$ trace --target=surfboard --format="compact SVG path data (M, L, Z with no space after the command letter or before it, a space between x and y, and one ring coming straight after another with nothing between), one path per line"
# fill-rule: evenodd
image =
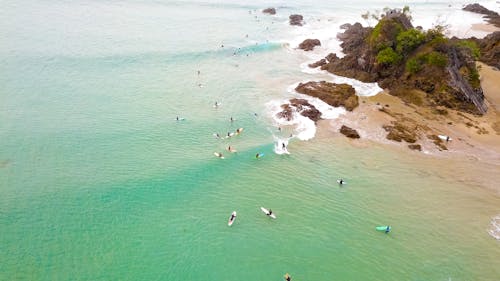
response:
M274 213L270 215L267 214L269 214L269 210L265 209L267 208L262 207L260 208L262 212L264 212L267 216L272 218L275 219L276 219L276 217Z
M392 229L391 228L390 226L377 226L376 229L377 231L381 231L388 232Z
M179 118L178 119L176 118L173 120L177 121L183 121L186 119L182 117Z
M227 134L225 138L227 138L231 137L235 135L235 133L229 133L228 136Z
M256 153L256 157L257 159L262 157L266 154L262 153L258 153L257 155Z
M448 141L446 140L450 141L453 139L448 136L444 135L438 135L438 136L441 140Z
M237 150L230 148L232 149L227 148L228 151L232 153L236 153L237 151Z
M236 135L239 135L241 132L242 134L243 128L240 128L236 130Z
M230 217L229 218L228 222L228 226L231 226L234 222L236 218L236 214L237 215L236 211L233 211ZM231 218L234 216L234 217L232 220Z
M222 153L214 152L214 154L215 156L220 158L223 159L225 158L222 156Z

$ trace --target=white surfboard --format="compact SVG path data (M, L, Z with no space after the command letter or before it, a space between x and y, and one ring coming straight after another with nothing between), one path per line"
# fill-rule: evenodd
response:
M243 128L240 128L236 130L235 134L238 135L242 133L243 132Z
M183 121L186 119L182 117L178 117L180 118L176 118L173 120L178 121Z
M238 151L235 149L231 148L227 148L228 151L232 153L236 153Z
M438 135L438 137L442 140L446 141L450 141L453 139L449 137L450 136L442 135Z
M230 217L229 218L228 222L228 226L231 226L234 222L236 218L237 213L235 212L237 211L233 211Z
M262 207L260 208L262 212L263 212L268 216L274 219L276 219L276 217L274 213L270 214L272 215L267 215L269 214L269 210L265 209L267 208Z
M223 159L224 159L223 155L221 154L223 153L215 152L214 153L215 156L220 158Z

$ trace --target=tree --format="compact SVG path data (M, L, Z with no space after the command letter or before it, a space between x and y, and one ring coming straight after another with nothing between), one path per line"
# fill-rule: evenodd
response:
M377 62L386 65L392 65L397 63L403 58L390 47L386 47L386 48L382 50L377 54L376 58Z

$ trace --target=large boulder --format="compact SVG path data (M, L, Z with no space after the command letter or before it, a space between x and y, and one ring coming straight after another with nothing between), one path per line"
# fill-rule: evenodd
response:
M303 50L305 51L309 51L313 50L315 46L321 46L321 44L320 40L316 39L307 39L305 40L299 44L298 48Z
M313 63L307 65L311 68L316 68L324 65L327 64L326 59L322 59L318 61Z
M276 9L274 8L267 8L262 11L262 12L267 14L274 15L276 14Z
M351 138L356 138L354 139L360 138L360 137L356 130L353 129L344 125L342 125L342 127L340 129L340 133L344 134L346 137Z
M346 108L346 110L351 111L359 105L358 98L353 87L347 84L337 84L324 81L311 81L306 83L299 83L295 90L300 93L318 98L330 105L336 107L342 106Z
M298 14L292 14L294 15L290 15L289 18L290 25L295 25L302 26L303 24L303 16Z

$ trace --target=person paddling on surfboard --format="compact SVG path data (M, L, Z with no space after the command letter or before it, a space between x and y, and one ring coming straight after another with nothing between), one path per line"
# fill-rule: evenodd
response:
M291 281L291 277L287 272L284 277L285 280L287 281Z
M339 180L339 184L342 185L345 183L342 178Z
M270 208L269 211L267 215L270 216L272 215L272 210Z
M385 233L389 233L390 231L390 226L386 226L388 227L386 228Z

